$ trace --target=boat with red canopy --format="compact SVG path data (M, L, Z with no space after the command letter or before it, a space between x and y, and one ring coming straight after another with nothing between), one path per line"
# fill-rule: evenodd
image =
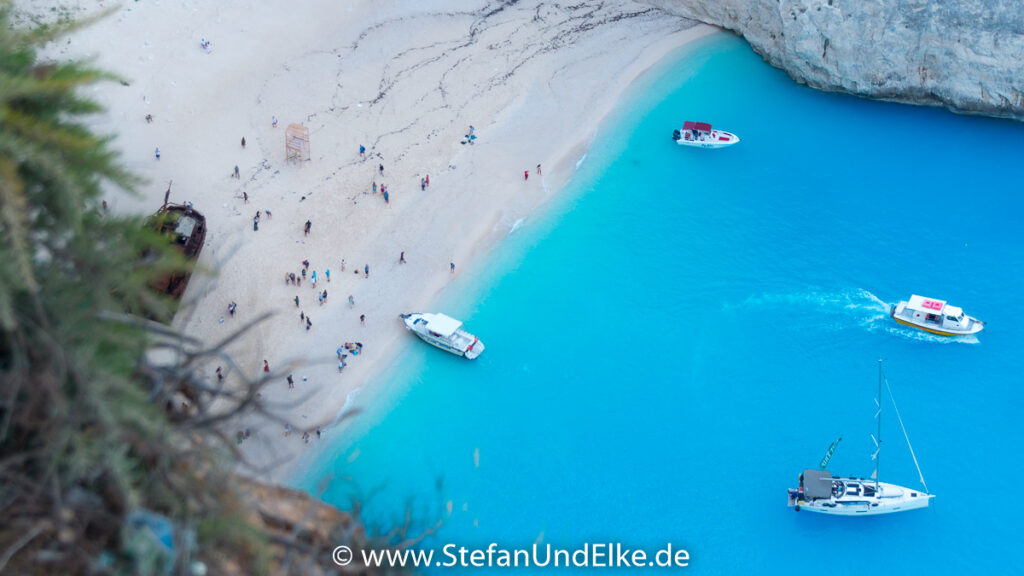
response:
M686 121L682 130L674 130L673 139L680 145L704 148L721 148L738 143L740 139L734 134L713 128L710 123Z
M944 336L961 336L977 334L984 328L985 323L971 316L966 315L961 308L947 304L944 300L912 295L909 301L902 301L891 308L890 315L896 322L914 328L920 329L933 334Z

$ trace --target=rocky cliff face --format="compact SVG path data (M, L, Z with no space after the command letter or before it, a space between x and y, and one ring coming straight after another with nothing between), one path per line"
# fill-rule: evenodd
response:
M942 105L956 111L1024 119L1024 7L1020 0L647 0L651 4L672 13L739 32L770 63L787 71L797 81L822 89L919 104Z

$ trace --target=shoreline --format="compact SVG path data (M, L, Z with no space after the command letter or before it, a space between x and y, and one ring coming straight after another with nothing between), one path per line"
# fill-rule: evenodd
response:
M564 142L555 162L556 169L551 172L545 170L543 184L545 195L510 223L504 220L497 223L488 230L481 230L477 241L478 249L467 259L470 265L477 264L500 247L501 243L525 223L540 216L541 212L549 209L551 201L561 195L586 158L597 131L612 113L624 94L643 76L675 52L707 36L724 31L705 24L698 24L679 34L667 37L659 44L651 47L634 62L635 66L621 78L605 108L590 113L597 119L588 125L593 128L580 131ZM387 367L378 362L365 367L359 384L350 389L331 421L333 428L349 408L359 408L359 403L374 404L381 393L387 393L380 382L375 384L370 381L387 372ZM327 440L327 445L314 447L309 453L300 455L284 476L274 476L273 480L291 486L298 480L310 481L309 474L315 466L313 462L327 450L332 440ZM408 346L426 345L399 327L391 349L393 357L400 356ZM445 290L459 290L461 287L444 284L431 293L425 301L434 302ZM331 430L332 437L337 434L337 430Z
M194 277L173 325L210 344L262 312L276 313L226 349L251 379L257 377L266 358L275 377L263 392L268 407L299 431L334 419L352 394L369 403L381 387L371 382L410 340L394 317L399 312L426 308L451 281L448 262L457 263L455 275L474 274L479 262L520 222L532 217L565 188L601 123L631 84L673 51L719 29L678 18L636 2L612 8L548 5L529 7L449 2L425 9L410 1L379 8L364 0L343 9L319 0L285 14L232 1L222 4L132 5L74 34L49 57L97 55L96 65L129 78L127 86L109 82L96 88L95 98L107 108L93 127L112 134L129 170L149 178L137 197L109 196L115 212L154 212L171 180L173 202L191 201L206 215L210 233L199 264L218 275ZM261 480L283 482L302 474L305 447L297 433L285 438L278 423L249 419L252 437L240 447ZM309 127L312 160L300 167L283 162L283 127L293 122ZM299 271L304 258L322 275L317 290L284 285L281 274ZM366 350L338 375L333 351L344 341L363 341ZM313 320L310 331L296 324L295 295ZM389 205L369 190L372 181L393 190ZM293 370L296 391L284 385L285 365L302 362ZM254 233L250 215L258 210L272 210ZM459 144L469 125L476 126L476 144ZM317 305L316 294L325 287L330 293L328 304ZM232 319L224 307L237 300L239 313ZM351 272L369 264L369 279ZM210 53L199 48L202 37L212 42ZM302 235L305 220L313 222L311 236ZM424 175L430 176L430 188L418 189ZM231 178L232 165L239 165L241 179ZM332 282L322 282L327 268L332 269ZM407 264L398 264L398 252L406 252Z

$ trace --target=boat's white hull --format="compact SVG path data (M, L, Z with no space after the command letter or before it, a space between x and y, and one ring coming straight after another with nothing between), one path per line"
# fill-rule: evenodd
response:
M477 358L483 351L485 347L481 341L471 334L459 329L447 337L432 334L419 319L433 316L419 313L400 315L406 328L412 332L423 341L439 349L471 360Z
M853 496L847 495L837 498L821 499L810 501L791 495L791 503L797 512L801 511L840 516L873 516L914 510L928 507L930 501L934 496L923 492L879 481L878 485L882 496ZM863 480L858 482L874 486L874 481Z
M683 133L680 138L676 139L677 144L682 146L711 149L723 148L736 144L741 140L734 134L722 131L714 130L708 136L702 139L687 139Z
M983 330L984 323L972 317L968 317L967 327L960 329L947 327L915 317L912 310L906 309L906 302L901 302L890 309L890 315L896 322L909 327L919 329L936 335L952 337L957 336L967 336L976 334Z
M482 343L478 343L472 351L465 350L461 350L415 331L414 332L421 340L437 348L456 355L464 357L468 359L475 359L483 351L484 347Z
M867 504L842 506L844 505L835 505L831 506L817 503L805 505L797 505L795 510L841 516L868 516L888 514L928 507L930 496L911 502L888 504L879 504L875 506Z

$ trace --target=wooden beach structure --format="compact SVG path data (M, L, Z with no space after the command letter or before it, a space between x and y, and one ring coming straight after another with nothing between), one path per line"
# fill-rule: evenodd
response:
M310 152L310 144L308 127L297 124L289 124L285 131L286 139L286 161L296 160L300 163L311 159Z

